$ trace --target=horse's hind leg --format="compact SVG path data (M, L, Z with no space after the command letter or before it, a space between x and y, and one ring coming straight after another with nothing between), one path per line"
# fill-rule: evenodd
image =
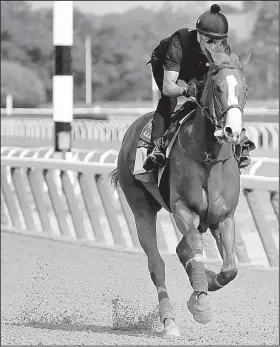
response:
M173 309L170 302L165 283L165 264L159 252L157 243L156 230L156 225L157 213L161 207L160 205L144 187L139 181L135 180L131 174L127 172L119 174L119 181L128 203L134 215L139 241L148 258L148 266L151 278L157 290L159 303L159 310L160 318L164 325L164 336L179 336L179 331L175 323Z
M220 253L223 260L223 264L220 273L216 274L212 271L206 270L209 291L214 291L219 289L223 287L233 280L236 276L238 271L236 266L235 259L235 253L234 249L235 239L235 225L233 216L229 215L226 219L213 226L210 226L210 230L213 235L215 239Z

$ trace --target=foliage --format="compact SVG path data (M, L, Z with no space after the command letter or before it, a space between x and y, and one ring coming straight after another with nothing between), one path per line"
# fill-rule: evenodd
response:
M279 45L278 41L279 37L279 3L274 1L267 1L262 3L259 9L258 17L250 41L243 42L235 47L237 51L241 52L246 50L250 46L252 46L252 56L250 61L245 70L249 87L249 97L256 99L274 98L278 99L279 95L279 76L278 72L279 56Z
M5 107L6 96L9 94L13 96L14 106L19 107L35 107L46 101L46 94L44 85L35 72L14 62L1 61L1 107Z
M203 2L190 2L185 9L179 1L177 7L172 6L166 2L155 10L150 10L140 7L129 11L123 14L111 14L101 17L81 12L75 7L74 12L74 43L72 53L73 62L72 66L74 79L74 101L83 101L85 97L85 36L91 36L92 44L92 82L93 100L151 100L151 81L150 66L146 66L146 62L150 59L151 52L161 39L168 36L176 30L183 27L194 28L197 17L209 6ZM30 2L20 1L1 1L1 59L21 66L34 72L43 83L47 94L48 101L52 101L52 78L54 71L54 49L52 41L52 9L31 10ZM279 55L278 46L278 31L279 15L278 2L272 1L262 2L257 21L250 40L238 43L233 34L229 41L234 51L241 53L251 45L253 50L252 58L245 71L248 78L250 98L267 98L278 97L278 73L275 73L278 68ZM19 93L20 84L18 80L15 89ZM250 9L255 6L260 2L252 2ZM228 3L228 12L234 12ZM22 83L22 88L26 88L26 83ZM22 90L23 96L28 91Z

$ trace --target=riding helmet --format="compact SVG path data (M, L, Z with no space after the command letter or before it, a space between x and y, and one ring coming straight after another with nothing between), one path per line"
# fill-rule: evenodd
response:
M223 38L228 37L228 21L226 17L221 13L219 13L221 9L219 5L217 4L213 4L210 9L211 10L205 12L197 19L196 26L198 32L207 36L214 38Z

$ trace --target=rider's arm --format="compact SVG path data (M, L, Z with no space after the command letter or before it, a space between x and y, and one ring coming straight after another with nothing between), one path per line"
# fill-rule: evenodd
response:
M176 84L177 81L179 76L179 72L173 71L166 71L165 69L164 73L163 86L163 94L170 97L176 97L181 96L183 92L185 89L185 87L181 87Z
M165 59L163 66L164 72L163 87L162 91L164 95L171 97L176 97L181 96L183 92L186 88L184 87L180 87L176 84L178 79L181 65L182 61L182 47L180 37L179 35L175 35L169 44Z

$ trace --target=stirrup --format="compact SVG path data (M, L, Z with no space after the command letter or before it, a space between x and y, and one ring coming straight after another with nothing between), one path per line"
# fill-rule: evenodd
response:
M247 156L241 156L241 157L238 162L238 165L239 169L244 169L248 167L251 163L251 158L248 154Z
M158 166L162 166L164 165L166 161L166 157L164 153L156 146L150 155L151 160Z
M147 172L151 172L157 169L158 167L154 161L152 160L150 156L148 156L143 165L143 170L144 168Z
M157 153L161 155L161 158L160 158L153 154L156 148L154 148L154 149L148 156L143 165L143 167L145 170L150 172L151 171L156 170L160 167L165 165L166 161L166 158L164 154L158 150L159 152Z

